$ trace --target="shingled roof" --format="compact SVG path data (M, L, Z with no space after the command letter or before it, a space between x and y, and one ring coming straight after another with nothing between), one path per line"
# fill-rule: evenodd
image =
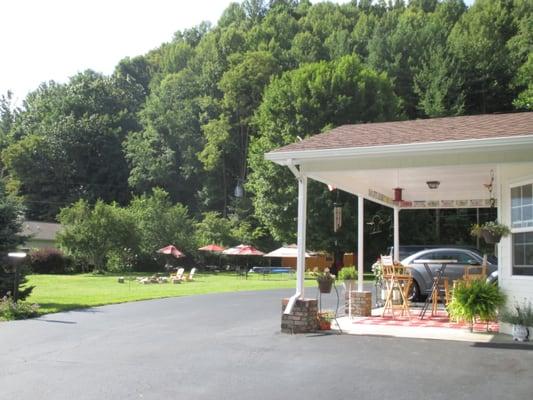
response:
M517 136L533 136L533 112L523 112L521 113L493 114L415 120L378 123L369 123L350 125L343 125L324 133L312 136L302 141L285 146L272 151L272 153L349 148L404 144L453 141L463 140L501 138Z

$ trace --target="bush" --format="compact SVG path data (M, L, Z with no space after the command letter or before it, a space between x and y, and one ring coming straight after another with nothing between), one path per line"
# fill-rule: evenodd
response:
M0 301L0 320L9 320L24 319L33 317L38 315L37 311L39 307L35 304L30 304L25 302L21 302L15 303L10 297L4 296Z
M23 300L28 296L29 296L34 287L32 286L26 286L27 282L26 276L29 271L27 264L23 264L17 265L15 269L11 262L7 262L0 266L0 299L13 294L15 287L15 280L16 282L16 296L15 300Z
M355 266L346 266L341 269L338 275L339 279L342 280L356 280L357 278L357 271Z
M62 274L73 271L73 263L72 259L64 255L62 251L52 248L45 248L41 249L37 249L30 252L29 257L29 267L33 273L48 274Z

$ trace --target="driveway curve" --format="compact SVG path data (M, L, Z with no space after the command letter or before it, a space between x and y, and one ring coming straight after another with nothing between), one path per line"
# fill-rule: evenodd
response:
M343 398L366 399L530 399L533 391L533 351L479 346L470 343L339 335L332 334L288 335L280 333L280 298L292 294L290 290L277 291L245 292L163 299L115 305L48 315L38 319L0 323L0 399L72 400L95 399L316 399Z

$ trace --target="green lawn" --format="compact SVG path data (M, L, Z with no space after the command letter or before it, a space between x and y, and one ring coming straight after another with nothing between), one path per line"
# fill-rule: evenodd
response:
M43 314L101 305L159 298L212 293L289 288L295 288L295 278L282 277L275 275L265 278L258 276L253 276L246 280L229 273L220 273L218 274L197 274L194 281L177 284L168 283L143 285L135 281L133 277L122 284L117 282L117 275L98 275L88 274L66 275L28 275L28 283L36 287L27 301L41 305L38 313ZM312 278L305 281L307 286L315 286L316 282Z

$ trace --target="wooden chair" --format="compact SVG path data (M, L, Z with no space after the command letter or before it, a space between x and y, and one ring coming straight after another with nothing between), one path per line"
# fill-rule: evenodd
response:
M190 281L194 280L194 276L196 272L197 269L196 268L192 268L190 272L185 276L184 280L186 281Z
M184 268L179 268L177 271L176 275L172 275L170 278L172 282L172 283L176 284L177 283L182 283L180 282L184 280L183 274L184 276Z
M401 264L391 265L387 265L383 264L383 276L387 290L387 297L382 314L383 317L389 309L393 318L396 316L396 310L400 309L400 316L407 316L410 320L410 306L408 298L409 291L412 284L412 277L409 269ZM394 304L394 299L393 294L396 290L400 295L400 304Z

